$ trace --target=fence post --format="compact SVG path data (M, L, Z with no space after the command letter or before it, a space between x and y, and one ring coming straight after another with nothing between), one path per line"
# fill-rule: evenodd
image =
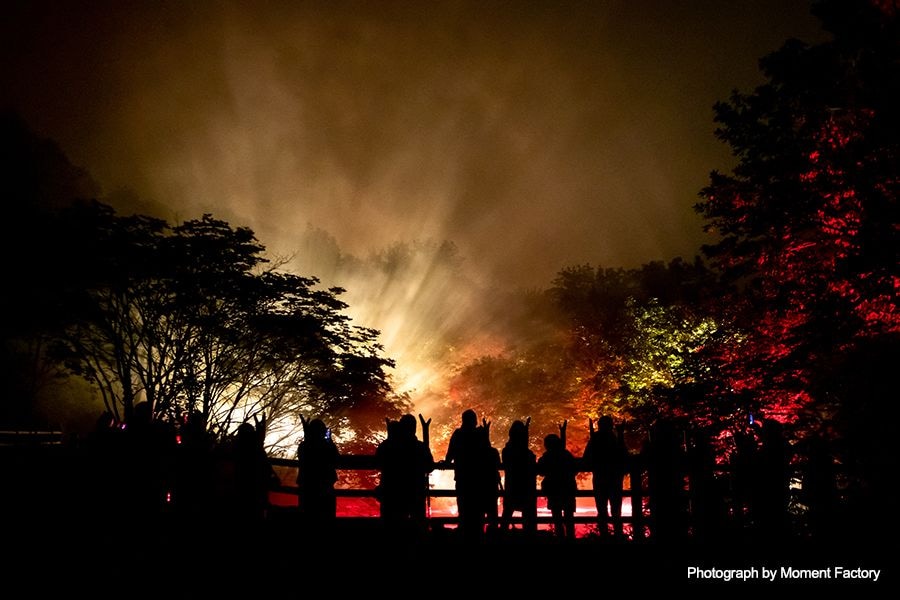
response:
M643 467L641 457L632 455L629 459L629 474L631 493L632 519L632 536L635 541L644 540L643 488Z

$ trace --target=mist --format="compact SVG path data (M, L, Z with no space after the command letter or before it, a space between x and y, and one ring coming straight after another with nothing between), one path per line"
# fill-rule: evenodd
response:
M55 138L74 162L90 171L118 210L153 214L177 223L207 213L253 229L273 257L292 270L343 287L355 323L380 329L387 354L397 361L397 384L422 406L440 396L442 377L468 357L502 352L508 343L496 319L498 302L520 290L545 287L562 267L584 263L633 268L649 261L694 256L708 239L692 206L711 169L731 163L713 134L712 105L735 88L748 88L760 81L756 60L794 35L812 40L819 32L805 2L706 3L604 2L513 3L460 1L435 3L363 2L296 3L93 3L85 7L36 2L15 5L5 26L2 105L16 109L42 134Z

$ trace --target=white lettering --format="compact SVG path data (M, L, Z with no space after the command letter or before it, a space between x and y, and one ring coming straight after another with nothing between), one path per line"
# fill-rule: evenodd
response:
M781 567L781 579L831 579L831 568L819 569L799 569L788 567Z
M880 576L880 569L847 568L842 566L836 566L834 569L836 578L849 579L870 579L875 582L877 582Z
M711 568L705 569L691 565L687 570L687 575L688 579L710 579L723 581L756 579L760 577L759 571L755 566L747 569L727 569Z

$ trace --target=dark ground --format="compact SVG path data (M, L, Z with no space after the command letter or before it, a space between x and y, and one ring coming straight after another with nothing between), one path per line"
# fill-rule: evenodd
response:
M387 534L376 519L340 519L326 534L301 528L295 510L274 510L266 521L253 528L214 510L195 519L178 519L168 513L152 519L138 513L121 513L95 496L61 463L52 469L35 470L14 452L0 452L3 485L0 510L3 556L0 560L0 598L248 598L430 598L528 598L632 593L638 597L687 591L729 591L750 585L758 594L782 582L688 579L688 567L727 569L758 568L824 569L836 566L881 569L880 581L794 580L787 582L801 592L844 584L855 586L865 598L896 597L897 568L895 527L873 527L884 515L860 515L860 526L841 538L813 540L794 537L770 542L730 536L703 545L692 540L625 542L589 537L563 543L545 532L530 540L515 534L489 538L478 544L462 544L453 530L435 530L413 543L404 543Z
M16 533L6 537L5 582L21 592L8 598L70 597L161 598L381 597L381 590L388 598L473 596L498 595L502 598L553 596L589 593L595 598L611 592L632 592L643 598L653 589L668 593L703 588L733 588L751 586L759 592L777 584L761 581L690 580L687 575L688 566L725 569L790 567L816 569L838 566L881 569L880 581L791 581L786 583L806 589L853 585L868 598L894 596L897 565L893 549L864 540L825 544L791 539L778 544L726 543L703 545L687 542L669 544L620 542L588 537L565 543L543 534L528 542L514 535L471 545L462 544L451 530L432 534L415 543L401 543L384 534L376 522L339 521L329 537L312 537L299 529L296 520L284 514L273 518L258 529L229 527L190 536L191 526L179 528L162 524L104 524L85 522L58 522L33 515L5 531Z

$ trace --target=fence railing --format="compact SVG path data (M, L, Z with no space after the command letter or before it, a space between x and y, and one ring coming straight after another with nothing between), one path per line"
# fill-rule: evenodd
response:
M729 464L718 464L705 473L693 472L686 463L674 471L674 495L671 486L666 501L675 503L677 526L683 530L698 526L709 527L710 519L718 519L717 524L727 528L740 529L752 525L753 516L750 510L750 495L746 481L739 481L735 470ZM653 473L647 458L640 455L631 455L622 488L623 507L621 522L632 539L642 539L651 535L651 530L659 525L662 518L672 518L671 505L666 516L654 514L655 507L662 504L654 504ZM337 467L340 472L370 473L371 477L349 477L344 480L371 482L372 486L356 485L338 485L335 491L338 498L366 498L378 501L378 492L374 484L379 469L374 455L341 455ZM797 515L803 512L800 500L802 473L799 467L792 466L786 470L785 511L789 518L803 519ZM576 498L590 498L591 502L582 502L574 518L576 524L596 524L598 519L593 500L594 492L590 487L590 471L583 466L580 473L589 475L581 480L588 484L586 489L577 489ZM427 492L428 499L456 498L457 494L450 477L443 477L452 487L430 487ZM443 511L438 514L431 513L426 516L432 525L455 524L459 520L453 511ZM292 469L291 474L296 474L297 460L272 458L271 463L279 469ZM553 520L547 511L540 510L537 517L538 524L550 524ZM298 489L293 485L283 485L274 491L296 495ZM701 495L708 492L710 481L715 488L712 501L716 507L710 508L710 497ZM435 472L453 471L453 466L437 463ZM515 513L509 522L514 524L522 522L521 514ZM546 495L537 484L536 497L544 499ZM373 503L374 509L370 518L378 518L378 503ZM833 491L836 496L841 496L837 485ZM693 481L692 477L702 477L703 481ZM498 493L502 502L504 493L501 489ZM293 481L289 475L281 481ZM702 511L718 512L713 516ZM366 518L357 516L343 518ZM498 517L502 506L498 507Z
M630 504L631 510L624 510L621 519L622 525L629 525L633 536L643 538L646 534L645 527L652 518L648 504L649 494L646 469L640 460L634 460L626 475L622 492L623 504ZM340 455L337 466L338 471L348 471L377 473L379 469L375 455ZM377 500L379 491L374 487L350 487L336 486L335 493L338 498L369 498ZM427 499L446 498L456 498L457 494L455 488L441 487L428 487ZM432 525L456 524L459 520L455 514L443 514L437 515L433 513L426 516ZM576 512L573 520L578 524L597 524L596 511L587 514ZM296 460L273 458L269 461L276 467L296 470L299 466ZM298 493L295 485L282 485L273 491L294 495ZM576 498L590 498L593 502L594 494L593 489L577 489ZM539 513L536 520L538 524L549 524L553 522L551 515ZM441 463L436 463L435 471L454 471L454 466ZM514 524L522 523L522 516L516 512L509 521ZM538 483L536 490L536 498L547 498L545 494ZM502 499L504 495L504 490L499 490L498 495ZM371 518L378 518L377 511ZM579 473L591 473L585 469ZM500 473L504 470L501 464Z

